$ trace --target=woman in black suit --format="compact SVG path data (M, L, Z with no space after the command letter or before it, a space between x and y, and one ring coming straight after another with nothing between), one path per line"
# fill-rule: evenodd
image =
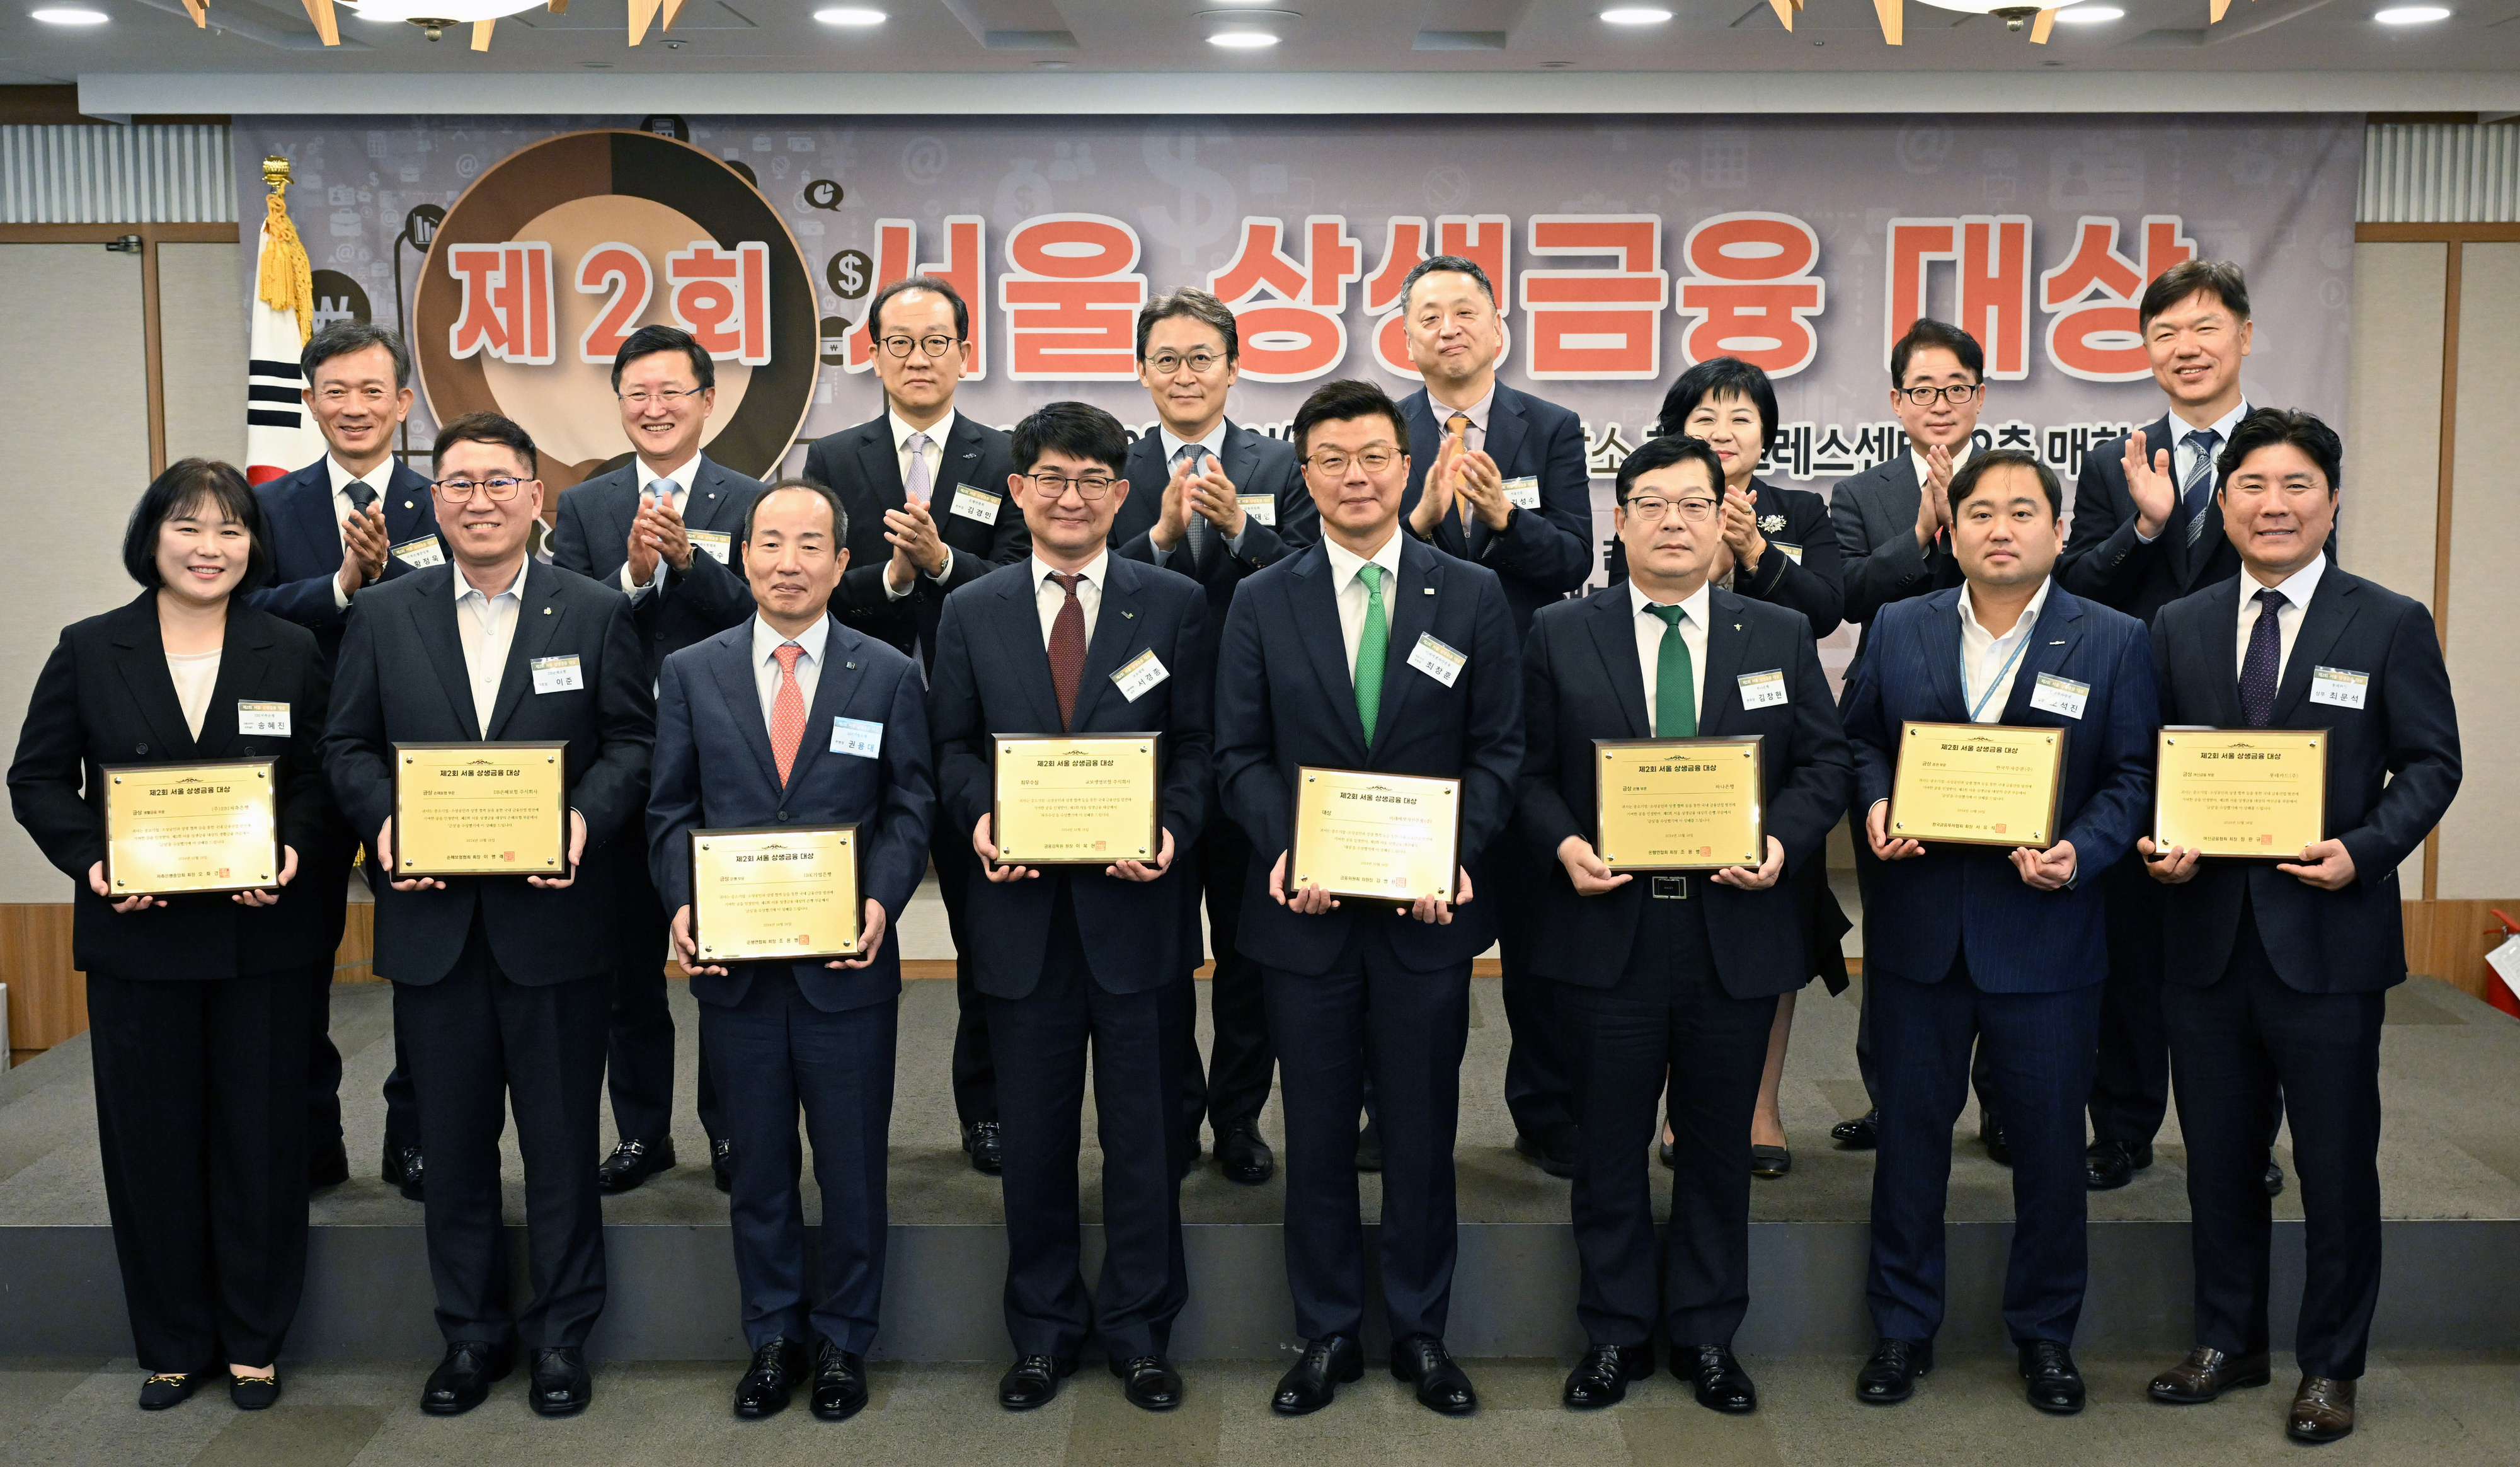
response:
M327 676L311 632L246 606L237 595L267 578L272 557L257 500L241 475L228 465L191 458L170 468L148 486L125 533L124 566L147 590L129 605L68 625L36 681L8 782L16 816L50 861L74 880L74 962L85 974L102 1160L132 1335L148 1378L139 1404L157 1410L188 1398L209 1369L225 1363L237 1406L257 1410L279 1395L273 1366L299 1301L307 1247L306 1072L315 976L330 971L343 925L347 833L330 811L314 746L324 724ZM104 767L230 759L275 759L282 856L274 888L231 894L108 895Z

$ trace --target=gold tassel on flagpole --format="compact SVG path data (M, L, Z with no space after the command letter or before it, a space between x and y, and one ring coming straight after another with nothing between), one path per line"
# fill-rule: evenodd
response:
M267 241L260 253L257 297L276 310L294 311L301 344L311 338L314 300L309 257L286 208L285 196L292 166L286 158L268 157L263 161L263 176L270 193L264 229Z

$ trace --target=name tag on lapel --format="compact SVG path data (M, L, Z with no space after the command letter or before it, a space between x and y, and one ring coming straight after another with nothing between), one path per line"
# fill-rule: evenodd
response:
M686 529L687 536L696 549L707 555L721 565L729 564L731 560L732 542L731 533L725 532Z
M1427 633L1422 634L1407 660L1409 665L1430 676L1447 688L1454 686L1466 662L1466 655Z
M882 722L834 716L830 746L830 753L872 758L879 757L883 728Z
M583 690L585 686L579 656L569 655L530 660L529 665L534 692L538 695L565 691Z
M2366 705L2368 676L2367 672L2325 666L2315 666L2309 698L2312 703L2357 710L2364 709Z
M1276 500L1273 495L1258 494L1254 495L1238 495L1238 502L1248 520L1274 528L1278 525Z
M951 506L951 515L972 520L985 526L994 526L1000 514L1003 502L1000 496L988 493L970 484L958 484Z
M1504 480L1502 486L1506 496L1511 504L1522 509L1536 512L1542 508L1542 498L1537 476Z
M390 553L394 558L415 569L427 569L445 564L445 558L442 547L435 535L426 535L391 546Z
M291 705L285 702L263 702L240 700L238 704L238 732L241 737L292 737Z
M2078 719L2083 717L2091 692L2089 684L2048 673L2039 673L2030 702L2033 709Z
M1796 566L1803 562L1803 548L1799 545L1771 540L1770 544L1786 555Z
M1169 677L1169 672L1151 649L1147 649L1110 674L1112 682L1127 701L1133 703L1149 690Z
M1778 668L1739 675L1737 681L1742 705L1745 711L1780 706L1788 701L1782 670Z

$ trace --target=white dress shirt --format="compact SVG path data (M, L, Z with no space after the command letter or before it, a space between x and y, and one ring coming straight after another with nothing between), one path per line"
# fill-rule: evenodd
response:
M1483 451L1495 389L1492 378L1488 391L1474 403L1460 407L1449 406L1435 396L1431 384L1427 390L1428 406L1439 434L1444 436L1451 436L1447 421L1457 413L1466 416L1470 424L1463 436L1464 448L1471 451ZM1440 442L1429 449L1429 463L1434 448L1440 448Z
M516 577L505 590L486 596L468 582L460 566L453 569L457 589L455 610L468 678L472 690L479 737L487 739L521 605L521 591L533 559L528 555L521 560Z
M1030 573L1036 587L1036 604L1044 645L1047 650L1057 617L1064 605L1065 592L1058 583L1050 578L1055 570L1035 554L1029 558ZM1096 627L1108 563L1108 550L1101 550L1082 571L1075 592L1081 608L1085 636L1089 646Z
M1648 608L1657 604L1631 580L1631 599L1648 727L1652 728L1657 707L1659 658L1667 623ZM1696 591L1678 603L1683 613L1679 632L1689 654L1692 678L1690 707L1694 712L1702 712L1706 648L1707 619L1711 598L1709 585L1702 582Z
M1976 619L1969 586L1963 583L1958 602L1964 698L1970 721L1982 723L2001 723L2021 665L2026 661L2026 646L2043 612L2053 577L2044 580L2011 628L2001 637L1994 635Z
M928 467L930 513L941 522L952 507L954 488L942 483L943 463L942 450L958 419L950 407L936 423L924 429L914 428L888 406L886 416L896 452L897 468L906 498L912 479L912 437L923 434L928 441L920 452ZM918 572L940 584L953 571L954 547L945 545L945 565L936 573ZM910 585L895 589L887 574L881 581L888 601L904 599L916 585L915 577ZM935 508L935 501L941 496L946 507L942 513ZM1003 494L1004 490L995 486L980 486L991 492Z
M794 638L785 638L756 614L752 623L751 651L757 692L766 729L772 724L774 707L783 677L776 650L791 643L801 648L794 674L806 711L813 708L831 623L827 613Z
M2188 435L2199 430L2174 413L2168 414L2169 432L2173 439L2171 444L2145 443L2146 459L2166 446L2172 448L2172 478L2175 492L2182 500L2190 478L2196 471L2201 456L2197 448L2187 440ZM2207 427L2216 436L2215 451L2217 455L2229 444L2233 431L2252 408L2244 401ZM2166 526L2180 524L2179 501L2175 499L2173 513ZM2138 530L2139 543L2151 543L2160 536L2145 537Z
M632 466L638 476L637 486L642 503L651 498L650 485L661 480L671 484L671 505L678 516L684 515L701 458L700 454L695 453L675 470L661 474L653 471L645 460L634 456ZM635 596L652 588L657 568L652 568L648 581L633 581L629 563L626 558L617 578L620 588ZM660 554L657 567L664 563ZM694 554L705 553L695 549Z
M332 488L333 525L336 530L337 544L346 553L346 536L341 524L354 513L354 507L346 489L351 482L365 482L377 493L376 503L382 507L392 476L393 460L389 457L376 469L363 476L354 474L328 453L325 463ZM350 597L341 589L337 575L332 589L337 611L346 609Z
M1367 589L1358 570L1369 563L1382 568L1381 590L1387 632L1397 598L1402 540L1396 524L1390 535L1371 557L1358 557L1326 534L1321 542L1328 554L1332 574L1332 584L1351 682L1355 674L1358 651L1367 614Z
M2327 565L2323 551L2310 563L2271 588L2280 591L2286 599L2276 612L2279 643L2277 678L2279 684L2309 605ZM2239 577L2239 600L2235 649L2235 668L2245 665L2248 645L2262 612L2256 598L2267 587L2250 573Z

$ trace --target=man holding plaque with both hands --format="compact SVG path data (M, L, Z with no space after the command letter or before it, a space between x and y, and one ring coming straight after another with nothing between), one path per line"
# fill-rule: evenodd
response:
M1583 1277L1578 1310L1591 1346L1563 1389L1569 1407L1607 1407L1653 1370L1656 1337L1671 1342L1673 1375L1692 1383L1699 1404L1728 1413L1755 1409L1755 1389L1730 1349L1748 1301L1749 1129L1779 994L1799 989L1810 971L1787 870L1819 858L1845 802L1852 762L1824 672L1804 615L1711 587L1707 577L1723 543L1723 466L1703 439L1666 436L1631 453L1617 473L1615 522L1630 576L1587 598L1542 609L1523 656L1526 755L1515 828L1533 859L1552 868L1533 899L1534 972L1558 986L1559 1039L1575 1082L1581 1144L1571 1206ZM1667 1075L1675 1154L1671 1225L1658 1257L1645 1158L1657 1130Z
M1907 1399L1931 1363L1945 1300L1945 1205L1953 1128L1966 1097L1972 1040L1983 1042L2011 1153L2015 1220L2002 1307L2033 1406L2056 1414L2081 1410L2086 1389L2070 1350L2088 1276L2082 1110L2089 1091L2107 958L2099 874L2133 847L2149 802L2158 688L2142 624L2064 591L2049 579L2060 542L2061 488L2053 473L2027 452L2000 449L1973 456L1951 479L1952 545L1965 584L1882 608L1845 704L1856 767L1855 814L1881 868L1865 913L1880 1127L1872 1198L1868 1302L1879 1343L1857 1380L1859 1398L1881 1405Z
M756 616L665 661L647 828L655 886L672 910L671 935L699 1005L701 1054L722 1078L736 1258L752 1363L737 1387L734 1413L749 1420L777 1414L806 1379L817 1418L845 1421L868 1400L864 1356L877 1333L886 1243L886 1168L900 985L898 947L885 940L924 870L934 799L922 679L911 657L827 615L847 561L847 516L830 488L793 479L762 492L742 522L741 562ZM821 1194L820 1300L808 1302L795 1130L802 1108Z

